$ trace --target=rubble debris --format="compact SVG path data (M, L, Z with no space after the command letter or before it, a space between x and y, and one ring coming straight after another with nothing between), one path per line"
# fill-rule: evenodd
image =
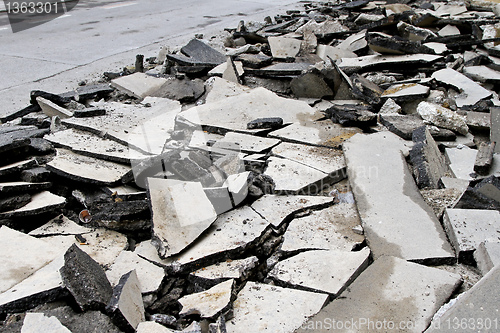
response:
M382 106L379 111L379 114L400 114L402 113L402 109L393 99L389 97Z
M248 180L251 172L246 172L230 175L229 175L223 185L226 186L229 193L233 202L234 206L238 206L244 201L248 194Z
M117 286L113 290L113 294L106 309L110 314L115 324L126 332L135 332L139 323L145 321L145 312L143 300L141 295L140 282L137 276L137 272L134 270L122 276Z
M495 143L481 143L479 146L474 165L474 171L481 175L485 175L489 174L490 169L492 165L495 147Z
M490 109L490 122L491 126L490 133L490 138L491 142L496 142L496 143L500 142L500 108L498 107L494 107ZM495 153L500 153L500 144L495 145Z
M489 239L496 241L499 237L491 236L499 233L500 223L500 216L498 211L487 210L459 209L446 209L443 220L443 223L449 238L457 253L459 262L475 265L473 253L482 241Z
M361 105L351 105L348 104L344 105L334 105L324 112L331 118L333 122L338 123L344 126L356 126L362 128L364 128L376 125L377 121L377 117L372 108L367 106Z
M285 195L265 195L253 203L251 206L258 214L262 216L274 226L277 228L281 226L282 223L299 213L303 212L309 209L319 208L323 208L333 204L332 198L319 196Z
M334 93L333 91L321 76L313 72L308 72L292 79L290 87L294 95L299 98L324 98L333 97Z
M89 183L98 185L111 186L116 185L127 178L131 172L131 168L124 165L115 163L77 154L65 149L56 149L56 155L54 159L47 164L47 168L52 172L59 175L76 181Z
M446 68L435 72L431 75L434 79L445 84L455 87L459 90L461 94L456 97L455 102L457 107L472 106L478 102L486 98L490 97L492 93L475 82L468 78L464 75L450 68Z
M229 332L247 332L251 330L261 331L266 329L275 332L282 331L287 332L291 332L298 328L305 322L307 318L320 311L328 296L324 294L315 293L304 291L279 287L255 282L247 282L244 288L240 291L234 304L234 318L225 323Z
M204 83L201 79L187 80L182 80L175 78L168 78L155 92L150 92L147 96L155 97L164 98L172 100L176 100L182 103L189 103L194 102L200 98L205 91Z
M40 330L45 331L57 333L72 333L69 329L62 325L60 321L55 317L48 317L41 313L27 313L24 319L22 329L22 333L30 333L39 332Z
M353 252L330 250L308 251L300 253L292 257L279 262L269 273L268 276L279 285L284 286L317 292L327 293L335 297L341 293L368 265L369 249L364 249L358 252ZM329 270L324 269L325 262L331 263Z
M4 268L1 272L0 289L2 293L19 283L56 258L57 255L64 251L64 249L27 235L21 232L11 229L3 225L0 229L0 235L4 264Z
M357 135L348 140L343 147L347 164L348 176L352 183L353 191L362 220L367 240L375 259L385 255L390 255L418 262L437 262L444 263L453 261L454 253L448 242L439 222L430 208L422 198L407 166L404 157L408 152L407 144L394 134L385 132L368 135ZM381 195L380 188L385 188L384 195ZM405 211L399 211L399 207Z
M43 191L43 192L35 194L31 197L31 201L25 205L19 208L4 212L0 213L0 218L21 217L37 215L47 212L51 212L56 211L61 208L66 204L66 198L53 194L47 191Z
M64 256L65 264L60 270L61 275L64 285L72 295L78 306L82 311L91 310L103 310L111 299L113 292L112 288L106 276L104 271L99 264L92 259L89 255L80 249L77 245L73 244L67 251Z
M225 62L226 60L225 56L208 45L196 38L191 40L188 44L181 48L181 54L167 54L167 58L172 61L174 61L182 65L189 66L196 66L207 67L212 68Z
M217 216L214 208L203 190L201 183L193 182L187 182L173 183L166 179L160 179L148 178L148 189L151 202L151 208L153 224L153 234L157 242L158 249L160 256L167 257L179 253L189 245L216 220ZM197 207L196 211L191 210L193 206Z
M474 253L474 258L477 265L480 270L482 275L484 276L492 269L496 266L500 265L500 242L496 241L484 241L479 244Z
M411 140L413 132L417 129L425 125L425 124L421 117L414 115L403 115L381 114L379 117L381 123L389 129L389 130L403 139L407 140ZM439 140L455 140L457 137L455 133L450 130L433 128L431 127L429 130L434 139Z
M108 279L113 287L117 286L122 276L130 272L135 270L140 283L141 291L142 294L150 294L158 291L165 275L165 273L163 269L141 258L135 253L128 251L122 251L106 273Z
M233 260L229 259L223 262L199 269L191 273L189 279L194 281L194 283L201 284L199 281L203 281L203 285L211 287L226 280L233 279L239 279L246 278L250 271L258 265L259 261L257 257L253 256L245 259Z
M453 318L464 318L468 320L471 318L495 318L497 312L498 314L498 293L495 292L498 284L500 268L498 267L493 269L468 291L463 294L438 320L442 324ZM451 332L452 330L447 328L443 325L434 325L434 321L427 332ZM466 332L476 331L476 329L465 328L461 331Z
M355 233L352 229L356 226L362 224L354 204L340 203L318 211L312 211L309 215L292 220L289 225L284 235L284 240L280 248L281 251L290 252L302 251L306 249L317 250L336 250L351 251L361 246L365 239L364 237Z
M445 303L461 282L460 276L434 268L424 266L389 256L383 256L378 259L363 272L342 294L305 323L301 327L297 332L306 332L312 329L317 332L324 332L328 331L325 327L319 326L327 318L334 318L341 323L354 321L358 325L357 332L368 332L378 323L383 326L383 321L398 323L410 320L413 324L412 328L406 328L410 332L419 332L428 327L434 313ZM367 318L371 319L364 322L360 321Z
M400 102L410 101L418 99L427 97L429 94L429 88L425 86L418 84L397 84L390 87L383 92L381 97L385 99L386 98L390 98L399 103Z
M228 132L223 139L217 140L215 147L223 149L232 150L236 148L239 151L246 153L260 153L268 150L280 143L280 140L261 137L244 134L233 132Z
M323 180L327 180L328 174L292 160L274 157L270 157L268 160L268 165L264 174L272 178L276 186L275 191L279 193L311 194L318 193L324 187ZM293 174L293 178L289 176Z
M141 99L151 95L159 90L167 81L166 79L162 78L156 78L143 73L136 73L118 78L111 81L111 85L115 88L131 96Z
M17 172L22 171L36 166L37 165L37 161L34 157L32 159L20 161L5 165L1 167L0 168L0 177L4 177L9 175L19 173Z
M62 254L42 267L36 268L37 270L26 278L0 294L0 313L17 312L22 312L34 308L47 302L54 301L67 295L59 271L64 264L64 259Z
M273 57L277 59L284 59L291 58L295 57L299 53L301 44L300 40L294 38L278 37L269 37L268 40L271 50Z
M439 127L450 129L463 135L467 134L469 130L466 122L465 117L459 115L453 111L436 104L423 101L424 102L419 103L417 109L418 114L426 121Z
M349 73L359 72L359 71L363 70L379 68L383 67L388 68L395 65L415 65L432 63L442 58L442 56L426 54L412 54L410 55L371 55L354 58L342 58L337 64L344 72Z
M195 242L195 244L179 254L171 257L164 261L164 265L171 265L174 263L180 265L193 264L202 259L211 263L210 258L220 257L229 252L238 252L243 250L256 243L257 240L262 237L268 227L269 223L248 206L243 206L220 215L210 228ZM157 250L145 241L136 247L136 252L141 256L153 261L158 262L162 261L158 256Z
M247 123L247 129L275 129L279 128L283 126L283 119L279 117L274 117L270 118L261 118L255 119Z
M449 167L455 177L458 178L468 180L473 180L479 176L474 172L474 166L478 152L478 150L466 147L460 148L445 148L445 155L449 163ZM494 175L498 175L500 166L500 164L497 164L496 160L500 158L497 153L493 157L493 166L485 176Z
M140 323L139 324L136 331L138 333L174 333L176 332L158 323L151 321L144 321Z
M413 139L414 145L410 151L410 157L414 172L416 176L416 183L419 188L438 188L439 180L449 172L445 160L438 147L427 128L424 126L413 132Z
M178 300L182 307L182 311L180 312L180 316L186 316L195 314L200 316L202 318L215 318L229 309L234 282L232 279L221 283L205 291L184 296Z
M248 53L237 55L236 60L241 62L243 66L247 68L256 69L271 65L273 58L264 54L261 52L257 54L246 54Z
M47 182L50 178L50 171L49 171L44 167L35 167L37 168L27 169L22 171L20 175L20 179L25 182L32 183L40 183Z
M335 183L346 177L346 169L345 160L342 154L337 150L331 148L321 147L316 147L284 142L272 148L273 155L300 163L323 172L329 174L329 179L331 183Z
M36 100L37 102L40 106L44 114L45 114L50 117L57 116L63 119L68 118L73 116L73 113L66 109L48 100L41 97L37 97Z

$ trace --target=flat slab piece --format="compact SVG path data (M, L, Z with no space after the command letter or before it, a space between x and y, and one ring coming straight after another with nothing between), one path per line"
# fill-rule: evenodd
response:
M4 218L11 217L16 217L31 216L40 214L56 210L63 207L66 203L66 198L50 193L52 192L45 191L33 195L30 202L22 207L15 210L0 213L0 217Z
M430 207L426 204L415 183L404 156L409 152L405 142L391 132L381 132L376 134L366 135L357 135L345 142L343 147L348 169L348 174L364 229L367 240L375 258L388 255L414 261L449 262L454 260L455 256L438 219Z
M163 78L157 78L140 72L118 78L111 80L111 86L121 91L128 95L139 98L145 98L146 96L150 96L160 89L162 85L168 81Z
M459 275L409 262L395 257L384 256L378 259L370 266L336 299L301 326L297 333L313 332L329 332L333 329L339 328L342 332L387 332L393 330L400 332L423 332L429 324L433 315L448 299L461 282Z

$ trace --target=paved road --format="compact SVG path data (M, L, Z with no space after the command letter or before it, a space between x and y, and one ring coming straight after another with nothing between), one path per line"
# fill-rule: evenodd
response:
M184 44L197 33L203 33L208 37L226 27L235 27L240 20L262 20L265 16L280 13L297 5L298 0L212 0L208 1L192 0L179 1L175 0L142 0L130 1L108 0L80 0L77 6L65 15L47 23L25 31L13 33L8 23L6 13L0 13L0 116L10 113L27 105L30 91L34 89L40 89L56 93L63 92L76 87L79 81L98 78L104 71L117 70L134 62L135 54L156 55L162 45L176 46Z

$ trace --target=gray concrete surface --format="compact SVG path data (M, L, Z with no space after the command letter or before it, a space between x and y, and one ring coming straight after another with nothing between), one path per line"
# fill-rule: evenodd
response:
M202 33L208 38L227 27L235 27L240 20L261 20L268 15L275 15L295 6L298 0L216 0L210 1L188 0L184 1L162 0L123 1L111 0L80 0L77 6L65 15L37 27L16 33L12 32L5 12L0 12L0 112L0 116L11 113L26 106L29 102L29 92L34 89L42 89L55 93L59 93L76 88L79 81L98 79L104 71L118 71L126 65L134 64L136 54L155 56L162 45L181 46L190 40L196 33Z

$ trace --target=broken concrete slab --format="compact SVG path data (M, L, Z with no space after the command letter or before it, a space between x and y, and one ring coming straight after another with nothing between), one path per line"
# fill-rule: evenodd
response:
M268 77L277 79L282 78L288 82L290 76L294 76L301 75L303 71L308 70L312 64L308 63L299 62L291 63L282 62L278 62L269 66L257 69L247 69L246 73L250 75L255 75ZM271 87L275 81L267 79L269 78L258 80L255 78L253 79L257 82L257 86L264 86L264 88L270 89L272 88L266 87L265 83L268 82ZM245 81L247 85L251 86L251 82L248 76Z
M69 149L75 153L103 160L125 164L129 164L132 159L140 159L148 157L140 152L115 141L108 139L102 138L94 134L84 131L69 128L43 137L50 142L62 148Z
M190 277L197 281L201 279L211 286L215 285L223 281L230 279L239 279L246 278L250 271L258 265L259 261L257 257L253 256L245 259L233 260L229 259L225 261L206 267L197 270L191 273ZM205 281L211 281L208 283Z
M300 50L301 45L301 41L297 39L293 38L281 37L269 37L268 40L271 50L273 57L277 59L283 59L292 58L296 57Z
M227 98L227 97L234 96L238 95L251 89L246 86L242 85L217 77L214 77L207 80L205 84L206 86L206 94L205 103L210 103Z
M133 74L117 78L111 81L111 85L115 88L119 90L128 95L141 99L147 96L151 96L163 86L167 81L166 79L153 77L143 73L138 73Z
M380 99L383 91L380 87L371 81L360 75L356 73L350 77L352 84L352 94L357 98L365 101L371 104L376 104L380 103Z
M381 123L389 129L393 133L406 140L412 140L412 135L415 130L425 125L425 124L421 117L414 115L401 115L385 114L381 114L379 117ZM457 137L455 133L450 130L444 129L440 129L436 127L431 127L429 130L434 139L439 140L455 140Z
M246 127L248 122L257 118L274 117L282 117L285 124L296 122L302 119L315 116L315 110L304 102L282 98L264 88L256 88L238 95L226 98L225 99L191 108L183 112L178 115L178 121L185 122L196 125L206 125L215 128L220 128L243 132L249 131ZM273 110L272 114L268 110Z
M248 194L248 185L250 173L249 171L245 172L231 175L229 175L223 185L225 187L226 187L231 197L233 204L237 206L244 201Z
M479 131L489 132L491 127L491 123L490 119L491 115L487 113L482 112L466 111L458 111L458 113L465 116L466 118L466 122L469 127L470 128L474 130Z
M81 235L85 239L86 243L80 242L78 235L63 235L57 236L43 235L43 240L66 249L74 244L82 244L80 249L87 253L91 258L104 267L108 267L112 265L121 252L127 249L128 245L127 236L118 232L101 228L97 228L92 231Z
M249 68L256 69L271 65L273 58L261 52L262 53L254 54L242 54L237 56L236 59L237 61L241 62L244 67Z
M149 96L163 98L180 101L182 103L190 103L195 101L202 96L205 91L204 83L201 79L188 80L184 79L182 80L172 77L166 80L160 87L159 89L149 94Z
M428 29L423 28L414 26L410 24L404 22L400 22L397 24L397 28L400 33L402 37L406 38L411 41L422 41L428 39L432 37L437 37L437 35L432 31Z
M44 114L45 114L50 117L52 117L56 116L62 119L68 118L73 116L73 112L62 107L52 102L51 101L41 97L37 97L36 101L40 106Z
M236 149L239 151L246 153L260 153L268 150L280 143L280 140L263 137L249 135L240 133L232 132L227 132L223 139L217 140L214 146L218 148L232 150Z
M324 98L333 97L334 93L330 86L325 81L321 75L311 72L297 76L299 77L293 78L290 84L291 89L294 95L299 98Z
M426 329L430 322L434 313L445 303L461 282L460 276L441 270L424 266L389 256L384 256L378 259L359 276L340 297L330 303L316 315L311 318L296 331L302 333L312 330L316 332L326 332L332 329L345 329L348 324L347 331L368 332L375 330L386 331L396 327L407 332L421 332ZM335 317L335 321L330 320Z
M31 201L25 205L19 208L9 211L0 213L0 218L23 217L37 215L48 212L56 211L61 208L66 204L66 198L51 193L47 191L43 191L43 192L36 194L31 197Z
M27 194L20 194L20 195L4 197L0 199L0 211L4 212L5 211L10 211L18 209L24 206L30 202L31 200L31 195Z
M179 299L179 303L182 305L182 309L179 315L181 316L198 315L202 318L209 318L213 319L218 317L222 313L229 308L231 302L231 298L234 282L232 279L216 285L205 291L187 295Z
M37 165L37 160L33 158L32 159L19 161L0 167L0 177L1 177L17 173L24 170L34 167Z
M381 96L383 98L390 98L397 102L402 102L415 100L419 98L424 98L428 96L430 91L429 87L418 84L412 83L414 84L397 84L390 87L383 92Z
M373 108L369 106L363 105L343 104L345 105L334 105L324 111L329 118L335 123L338 123L346 127L354 127L365 128L377 125L377 118L376 114L372 112ZM357 91L355 95L359 96L358 94L362 92L355 88L352 92ZM378 93L373 97L380 101Z
M432 188L437 189L438 187L439 180L446 175L449 171L444 157L441 153L436 143L427 128L424 126L414 131L413 136L413 142L415 143L410 152L410 157L414 172L416 176L416 183L419 188Z
M382 106L379 111L379 114L400 114L402 113L402 109L392 98L388 98Z
M318 211L313 211L308 215L304 217L296 218L290 223L284 236L284 240L281 246L281 251L288 252L302 251L306 249L351 251L359 246L364 242L365 238L353 231L353 228L360 225L361 221L356 209L355 204L340 203Z
M155 251L151 251L152 247L145 242L141 243L135 250L139 255L156 262L161 262L165 265L178 265L195 264L201 260L206 264L215 258L223 256L228 253L234 253L240 251L254 244L264 233L270 224L252 209L247 205L220 215L210 228L190 247L178 255L171 257L164 261L160 259Z
M285 141L309 145L332 147L337 147L341 145L343 141L351 137L357 133L362 133L361 129L354 127L345 127L339 124L332 123L330 119L320 121L308 120L299 123L295 123L278 130L271 132L268 136L282 139Z
M216 211L203 190L201 183L189 182L172 183L167 179L160 179L148 178L148 185L149 197L151 201L151 208L153 224L153 233L154 237L158 242L158 249L160 256L167 257L178 253L184 249L196 239L216 220L217 216ZM196 211L192 211L192 207L197 207Z
M292 160L274 157L270 157L268 160L268 165L264 174L270 176L276 184L275 191L279 193L312 194L320 192L327 183L322 181L328 179L328 174Z
M499 241L500 239L497 235L500 231L500 214L498 211L486 210L464 209L446 209L443 219L443 223L449 238L457 253L459 262L474 265L473 253L483 240Z
M55 235L77 235L81 234L90 233L92 230L86 227L80 225L63 215L59 215L42 226L29 232L29 236L39 237Z
M115 102L104 102L94 103L95 106L106 108L106 115L97 117L87 118L74 118L62 120L62 124L69 127L90 132L136 149L145 153L160 154L163 150L165 143L170 137L169 131L174 130L175 122L175 118L181 110L180 102L162 98L148 97L143 100L141 105L131 105Z
M329 174L332 179L332 182L336 182L344 178L346 174L346 169L345 160L342 153L340 151L330 148L309 146L285 142L284 142L272 148L273 155L297 162L313 168L323 172Z
M317 46L317 50L316 53L322 60L327 61L328 59L335 60L341 59L344 58L356 58L357 56L354 52L338 46L337 47L326 45L320 44Z
M223 71L222 78L235 83L240 84L242 83L240 71L241 70L238 69L243 67L240 62L239 67L236 64L232 59L231 57L228 57L225 70Z
M474 258L477 265L483 276L487 274L493 268L500 265L500 242L496 241L485 241L481 242L474 253Z
M484 143L484 142L479 145L474 166L474 171L481 175L485 175L489 174L490 169L492 165L495 147L495 143Z
M113 287L119 284L121 277L131 271L135 270L140 281L141 293L144 294L149 294L158 291L165 275L165 273L163 269L140 257L135 253L128 251L122 251L120 254L106 272L107 277Z
M500 83L500 73L497 71L485 66L467 66L469 67L464 67L463 72L464 75L476 81L480 82L484 82L497 84Z
M463 135L467 135L469 129L467 125L465 117L464 117L449 109L443 107L437 104L427 102L423 101L418 104L417 109L418 114L427 122L442 128L450 129Z
M77 154L65 149L56 149L56 155L53 160L47 164L47 168L52 172L61 176L77 181L100 185L109 186L116 185L129 176L132 169L128 166Z
M429 329L425 331L429 333L442 332L453 332L457 331L453 325L456 323L455 318L460 318L460 323L468 323L459 328L460 332L478 332L478 325L485 325L485 331L496 331L498 328L497 324L499 308L499 299L497 291L497 287L500 280L500 266L493 269L469 290L465 293L440 317L432 322Z
M188 44L181 48L181 54L167 54L167 58L178 63L182 65L191 66L197 66L214 67L226 61L225 56L216 50L205 43L195 38L191 40Z
M48 182L35 183L25 182L7 182L5 183L0 183L0 193L6 195L16 193L31 192L35 192L49 189L52 185L52 183Z
M116 325L126 332L135 332L139 323L145 321L145 312L144 305L141 293L141 285L135 270L134 270L122 276L117 286L113 290L113 294L106 309L112 318Z
M27 313L24 319L23 325L21 331L23 333L34 333L42 331L58 333L72 333L69 329L62 325L60 321L55 317L48 317L41 313Z
M64 297L67 293L64 288L59 270L64 264L64 259L61 254L49 263L37 270L14 286L0 294L0 313L22 312L51 301Z
M457 178L463 179L471 181L479 177L474 171L474 164L477 156L478 150L467 147L461 147L461 149L457 148L445 148L445 155L449 164L449 167L453 174ZM492 166L486 176L491 175L500 175L500 155L494 153L493 159Z
M432 74L432 78L447 85L452 86L459 89L460 93L455 100L457 107L471 106L483 99L490 97L492 94L490 91L484 88L464 75L450 68L446 68L435 72Z
M103 310L112 297L113 291L104 271L99 264L77 246L73 244L64 255L65 264L60 270L61 275L64 285L71 294L82 311L91 310Z
M315 196L269 195L265 195L253 203L251 207L273 225L277 228L281 226L283 222L285 222L297 214L305 211L308 209L317 209L326 207L333 204L333 199L329 197Z
M80 110L74 110L73 115L74 117L81 118L85 118L98 116L102 116L106 114L106 110L102 108L94 107L91 107Z
M381 132L376 134L366 135L357 135L345 142L343 147L348 169L348 174L361 218L368 243L373 252L374 258L378 258L385 255L390 255L418 262L452 262L455 257L453 251L439 222L432 210L425 202L419 192L404 158L408 151L406 143L395 135L389 132ZM380 188L384 189L384 195L380 195Z
M358 252L353 252L330 250L308 251L300 253L292 257L279 262L267 275L279 285L309 291L327 293L335 297L341 293L350 283L356 279L359 275L368 265L370 250L366 248Z
M315 293L285 288L254 282L247 282L244 288L240 291L234 304L234 318L226 323L227 331L233 333L268 330L274 332L292 332L300 327L306 320L309 317L320 311L328 296L324 294Z
M381 33L371 33L367 35L366 39L371 50L377 53L382 54L394 55L417 54L427 54L425 53L433 54L434 52L429 48L421 44L421 42L412 41L405 39L396 39Z
M400 64L416 66L422 64L430 64L442 58L442 56L426 54L412 54L410 55L396 55L392 56L382 55L373 55L363 56L356 58L343 58L336 62L340 69L347 73L351 73L376 67L390 68L391 65Z

